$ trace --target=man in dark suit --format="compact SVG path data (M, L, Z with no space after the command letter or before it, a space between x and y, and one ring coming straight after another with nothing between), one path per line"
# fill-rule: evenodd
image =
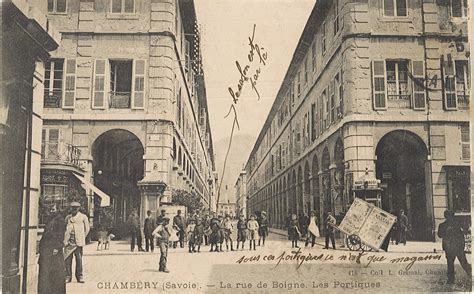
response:
M152 234L155 228L155 221L153 217L151 215L152 213L149 209L147 212L147 218L145 219L144 226L145 245L145 249L147 253L151 248L151 252L155 251L154 250L154 245L153 238Z
M467 274L471 277L471 266L468 262L464 250L465 242L464 238L464 234L461 227L454 217L454 213L447 209L444 213L445 221L439 225L438 230L438 235L442 240L442 247L445 252L446 257L447 261L447 284L454 284L455 279L454 262L457 257L462 267Z
M184 248L184 240L185 232L184 223L184 219L182 215L181 214L181 210L179 210L178 209L177 214L173 219L173 225L174 229L178 232L180 247L183 248ZM176 248L176 242L173 247Z

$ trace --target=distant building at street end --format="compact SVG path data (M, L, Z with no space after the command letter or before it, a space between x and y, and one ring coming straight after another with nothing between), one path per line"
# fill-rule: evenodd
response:
M232 202L220 202L218 205L217 215L227 216L227 215L231 217L232 218L234 218L236 215L235 211L236 203Z
M48 202L54 201L66 206L73 196L81 201L94 226L106 221L115 224L125 223L132 210L137 210L143 220L147 210L158 211L161 201L170 202L173 189L192 191L199 195L205 207L210 209L215 197L215 167L212 137L210 128L204 74L202 67L201 39L193 1L183 0L158 1L148 0L106 1L50 0L48 7L48 22L59 28L62 34L61 44L45 67L42 185L42 201ZM110 207L99 207L110 199Z
M245 215L243 216L247 217L247 211L246 207L247 203L247 186L246 188L247 182L246 171L244 170L240 172L240 173L235 184L235 195L236 203L235 208L236 216L240 218L240 215Z
M321 222L325 213L331 210L340 220L352 202L354 181L364 175L366 168L382 183L382 209L397 214L403 209L409 220L412 240L434 241L439 223L443 221L443 210L452 209L465 228L470 228L471 205L470 160L470 44L468 38L468 14L470 1L374 0L362 1L336 0L331 1L316 1L296 48L289 67L267 118L246 164L247 180L248 211L268 211L271 227L284 228L289 213L303 214L315 210Z

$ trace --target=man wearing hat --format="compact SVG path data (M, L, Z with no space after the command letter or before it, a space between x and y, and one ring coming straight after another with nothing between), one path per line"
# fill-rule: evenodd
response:
M160 250L160 254L159 269L160 272L169 273L168 269L167 268L167 257L169 245L170 235L170 231L168 226L169 224L169 218L165 217L163 217L160 224L153 232L152 235L157 238L158 244Z
M75 277L79 283L84 283L83 274L82 262L83 248L86 244L86 237L90 231L90 227L88 217L79 211L81 206L80 202L73 202L70 204L71 208L71 214L66 217L66 231L64 236L65 252L66 276L66 284L72 281L72 259L75 255L76 262Z

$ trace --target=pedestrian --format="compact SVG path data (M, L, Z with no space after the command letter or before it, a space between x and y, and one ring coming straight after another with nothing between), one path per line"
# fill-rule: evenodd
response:
M157 217L156 221L156 225L159 225L163 223L163 221L166 217L166 211L167 210L163 209L160 211L160 215Z
M82 262L83 248L86 244L86 237L90 231L90 227L88 217L80 212L81 204L78 202L73 202L70 204L71 210L71 214L66 217L66 231L64 235L65 254L66 276L66 284L72 281L72 260L74 255L76 261L75 276L78 283L84 283Z
M145 249L148 253L150 249L152 253L153 251L154 253L154 247L153 236L152 234L155 228L155 220L152 216L152 214L151 210L147 210L147 217L144 222L144 229L145 245Z
M265 246L265 242L266 238L268 235L268 221L267 216L265 211L263 211L260 213L259 224L259 231L258 229L259 236L259 240L258 245L261 246L259 245Z
M189 253L197 252L195 250L196 237L195 239L195 227L196 225L194 220L190 218L189 219L189 223L186 228L186 233L188 240Z
M292 214L291 217L291 221L290 221L288 226L289 236L289 240L293 241L292 242L292 248L299 248L298 243L297 243L300 236L301 236L301 232L300 232L298 219L296 214Z
M204 236L204 241L206 246L209 245L210 227L210 223L209 216L207 214L204 216L203 223L203 228L205 233Z
M398 238L396 242L396 246L400 243L404 243L402 244L406 245L407 239L407 232L409 228L409 222L408 217L404 214L404 210L400 210L399 215L397 219L397 226Z
M219 251L222 252L224 252L223 251L222 247L224 242L226 239L226 229L224 226L224 219L222 215L220 215L218 216L219 224L218 241L219 247Z
M395 223L392 227L389 234L390 235L390 239L392 244L396 242L398 239L398 234L397 227L398 225L396 221ZM391 209L390 214L395 215L394 211L392 210Z
M234 251L233 244L232 236L234 229L231 219L229 215L226 215L226 217L224 220L223 226L225 230L224 236L226 245L226 250L229 251L229 242L230 244L231 251Z
M219 252L218 244L220 241L220 223L218 218L213 215L212 216L210 220L210 228L211 232L209 236L209 241L211 248L210 247L210 252Z
M194 230L195 246L197 246L197 252L200 252L200 248L203 243L204 233L204 228L203 223L199 215L196 218L196 224Z
M252 214L251 216L250 214L250 219L247 223L247 227L248 231L250 246L250 250L252 250L252 244L253 246L253 250L256 250L256 236L258 235L258 231L259 227L258 223L254 214Z
M307 247L311 239L311 247L314 247L316 237L320 237L320 235L316 213L315 211L311 211L307 224L308 231L306 240L305 245L305 247Z
M169 228L169 218L163 217L160 224L155 229L152 234L157 240L158 245L160 249L160 253L159 270L160 272L169 273L169 271L167 268L167 257L169 245L170 237L171 234Z
M444 213L445 221L439 225L438 230L438 235L442 240L442 248L445 252L446 257L447 261L447 284L454 284L455 278L454 262L457 257L462 267L469 277L471 277L472 270L471 266L468 262L465 253L464 249L465 245L465 240L463 231L459 223L455 220L454 213L447 209Z
M325 247L322 249L328 249L329 247L329 240L331 240L332 245L333 249L336 249L335 240L335 236L334 227L336 224L336 220L330 211L328 211L326 215L324 227L325 231Z
M287 220L286 225L287 223L287 230L288 240L291 240L290 235L291 237L291 229L292 215L289 211L288 213Z
M46 225L41 239L39 245L39 257L38 294L59 294L66 293L66 279L65 264L63 252L63 248L64 236L66 228L66 223L63 215L58 210L54 203L49 210L51 218Z
M306 213L302 213L298 219L299 221L299 227L301 231L301 236L307 237L308 227L308 223L309 219Z
M242 214L241 213L239 221L237 223L237 244L236 248L238 251L239 247L239 243L242 242L242 250L244 250L244 245L247 238L247 222L246 224L245 216Z
M184 240L185 232L184 223L184 219L182 215L181 214L181 210L179 210L178 209L177 214L173 219L173 227L177 233L179 239L179 243L181 248L184 248ZM177 244L177 242L175 242L173 247L176 248Z
M142 240L139 217L137 212L134 208L128 219L131 237L131 252L134 252L135 246L135 242L136 242L138 249L139 253L140 252L144 251L142 247Z

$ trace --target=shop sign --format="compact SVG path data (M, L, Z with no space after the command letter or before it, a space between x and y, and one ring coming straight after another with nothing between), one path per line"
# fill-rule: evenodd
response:
M42 171L41 176L41 183L44 184L62 184L67 185L69 180L69 178L65 171L59 170L49 170L47 171Z

